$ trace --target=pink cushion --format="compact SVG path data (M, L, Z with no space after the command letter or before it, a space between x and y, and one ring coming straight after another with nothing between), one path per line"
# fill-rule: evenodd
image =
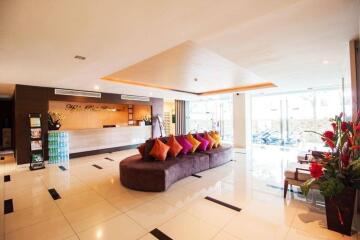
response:
M187 155L185 154L187 154L191 151L192 147L192 144L183 136L177 136L176 139L178 142L182 147L181 154Z
M199 135L201 134L196 134L195 137L199 142L200 140L200 144L198 148L201 151L206 151L208 144L209 146L209 141L204 138Z

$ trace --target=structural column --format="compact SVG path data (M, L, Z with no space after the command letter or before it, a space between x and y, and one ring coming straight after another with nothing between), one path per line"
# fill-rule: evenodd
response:
M251 129L250 120L250 114L249 103L250 105L249 97L244 94L238 93L237 93L233 95L233 141L234 147L242 148L246 148L249 144L250 136L250 127Z

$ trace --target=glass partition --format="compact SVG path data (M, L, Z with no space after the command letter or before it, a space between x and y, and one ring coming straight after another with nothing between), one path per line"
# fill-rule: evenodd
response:
M332 89L312 90L300 92L274 95L260 95L252 96L251 100L252 136L252 142L256 144L277 145L309 148L314 147L321 147L322 143L319 137L315 134L304 132L308 130L322 132L329 129L329 119L343 111L344 108L348 109L350 102L346 101L343 106L342 90L338 88L330 88Z
M233 142L233 102L232 95L224 95L214 98L204 98L200 100L192 101L189 102L189 113L187 117L189 125L188 130L192 132L199 132L213 130L219 131L221 136L224 141L229 142Z

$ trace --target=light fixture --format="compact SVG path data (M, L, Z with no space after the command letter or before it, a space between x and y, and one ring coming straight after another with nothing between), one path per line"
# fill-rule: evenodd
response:
M194 78L194 81L197 82L199 80L196 78Z
M78 55L77 55L73 58L81 60L85 60L86 58L86 57Z
M329 61L328 60L324 60L321 62L325 65L329 63Z
M94 89L97 90L101 89L100 88L98 85L94 85Z
M149 92L149 95L152 96L154 94L151 92Z

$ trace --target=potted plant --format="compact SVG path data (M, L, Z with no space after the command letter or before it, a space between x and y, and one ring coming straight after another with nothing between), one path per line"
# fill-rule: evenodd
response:
M48 112L48 126L49 130L59 130L61 126L61 123L64 118L63 114L55 112Z
M322 141L330 148L330 151L323 154L319 161L310 164L310 173L312 177L301 186L302 192L307 195L311 185L315 184L319 187L320 193L325 197L326 216L328 229L347 235L351 235L351 229L354 212L356 190L360 188L360 162L359 158L360 140L360 133L359 114L354 122L343 120L343 113L331 120L330 118L332 130L326 131L322 134L316 132L310 131L321 136Z

